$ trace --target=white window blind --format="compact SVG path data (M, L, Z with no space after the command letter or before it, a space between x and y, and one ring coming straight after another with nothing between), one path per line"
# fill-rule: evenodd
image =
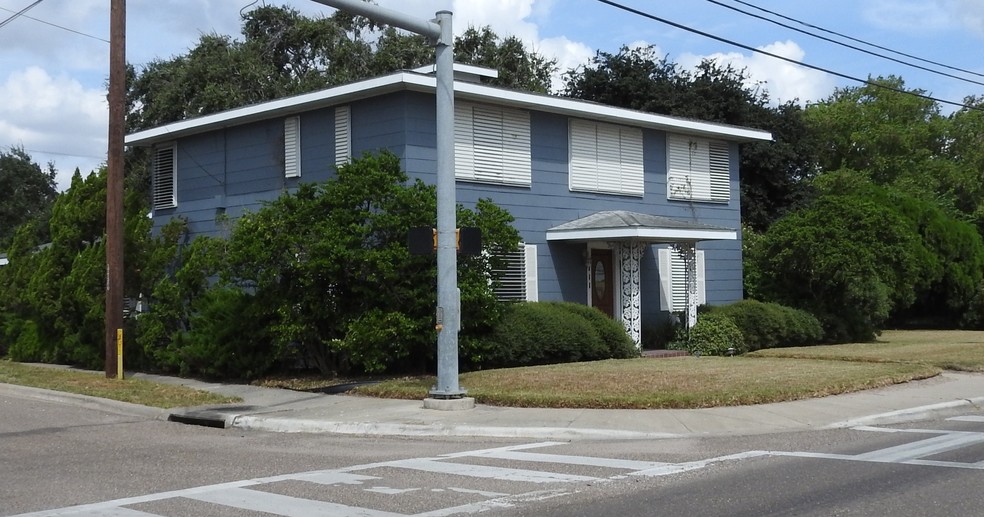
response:
M686 267L683 259L675 250L668 248L658 249L658 262L660 281L660 303L663 310L671 312L680 312L686 310ZM705 303L705 285L704 252L697 249L696 256L697 290L697 305Z
M716 202L728 202L730 198L730 167L729 148L728 143L683 135L669 134L667 138L667 193L668 199L709 201Z
M352 152L351 143L351 118L349 106L340 106L335 108L335 165L340 166L348 163L351 159Z
M644 177L642 133L641 129L574 119L570 119L570 190L575 191L602 192L640 196L644 194Z
M153 182L152 205L155 210L172 208L176 207L176 144L172 143L155 148L153 159Z
M528 186L531 182L530 121L527 111L494 107L463 102L457 102L455 108L455 177L460 180Z
M500 258L504 259L504 266L496 271L499 278L499 284L494 290L497 299L504 301L538 301L537 274L537 249L536 245L521 244L517 251L501 255Z
M300 177L301 173L300 164L301 155L300 142L300 118L296 116L286 118L284 122L285 173L285 177Z

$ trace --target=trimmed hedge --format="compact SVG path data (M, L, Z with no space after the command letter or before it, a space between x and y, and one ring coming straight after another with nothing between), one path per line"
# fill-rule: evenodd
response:
M699 315L696 324L690 329L689 338L671 343L669 348L685 350L694 355L722 356L729 355L729 349L733 348L736 355L747 351L741 330L729 316L719 312L707 312Z
M501 320L489 335L479 338L483 359L477 366L484 368L499 368L631 357L639 355L636 347L619 323L606 316L596 309L577 304L557 302L524 302L507 305Z
M707 307L707 314L718 314L729 317L740 330L743 336L747 351L779 347L814 345L823 341L823 329L818 319L808 312L774 303L766 303L749 299L722 306Z

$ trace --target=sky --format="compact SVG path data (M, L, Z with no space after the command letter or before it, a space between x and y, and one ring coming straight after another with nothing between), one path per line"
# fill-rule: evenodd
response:
M827 99L836 89L860 85L851 79L895 75L903 78L907 88L918 88L937 98L960 103L967 95L984 95L984 0L829 0L822 2L775 0L620 0L616 3L660 19L655 20L597 0L375 0L378 5L430 20L438 10L452 10L455 33L487 25L500 36L516 35L530 48L557 61L561 72L585 64L598 52L616 53L623 46L651 45L662 55L688 69L708 57L747 71L754 86L766 89L774 102L794 101L802 104ZM43 0L17 18L14 14L38 0L0 0L0 151L22 146L43 168L49 161L56 167L59 190L65 190L76 167L85 175L105 163L108 130L109 0ZM240 13L265 3L261 0L127 0L126 61L137 66L187 53L204 33L240 35ZM288 5L310 16L329 15L335 10L311 0L270 0L267 5ZM810 32L898 60L894 61L826 41L800 31ZM761 54L756 49L835 73L809 68ZM798 31L741 13L735 9L780 22ZM832 34L837 33L888 49L882 50ZM944 114L956 109L954 105L940 104ZM942 72L952 77L913 67L909 64ZM559 72L553 84L562 85Z

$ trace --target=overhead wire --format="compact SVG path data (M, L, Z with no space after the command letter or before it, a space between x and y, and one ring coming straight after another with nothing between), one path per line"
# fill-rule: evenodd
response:
M984 82L977 81L909 62L890 56L845 43L834 39L791 26L787 24L731 6L717 0L705 0L711 3L757 19L761 20L825 41L873 56L939 75L979 85L984 87Z
M984 108L967 105L961 102L948 100L917 92L905 90L867 79L863 79L843 73L783 56L747 45L656 16L611 0L596 0L599 2L621 10L695 34L739 48L787 62L795 65L826 73L834 76L902 94L910 95L940 103L983 112Z
M0 29L12 21L21 16L29 10L41 3L44 0L37 0L26 7L15 13L11 16L1 22L0 23Z
M732 0L732 1L789 21L852 41L909 58L959 72L977 76L984 77L984 73L977 72L949 65L896 50L831 30L808 23L755 5L742 0Z
M40 19L23 14L21 14L22 17L57 28L86 37L107 43L111 43L109 40L73 29ZM0 10L14 13L15 11L0 6Z

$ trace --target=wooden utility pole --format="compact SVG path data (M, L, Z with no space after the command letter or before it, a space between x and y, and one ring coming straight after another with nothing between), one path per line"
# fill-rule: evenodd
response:
M110 67L108 101L109 109L107 198L106 203L106 253L105 374L107 378L117 377L119 357L117 351L118 332L122 330L123 318L123 165L125 126L125 0L111 0L110 25Z

